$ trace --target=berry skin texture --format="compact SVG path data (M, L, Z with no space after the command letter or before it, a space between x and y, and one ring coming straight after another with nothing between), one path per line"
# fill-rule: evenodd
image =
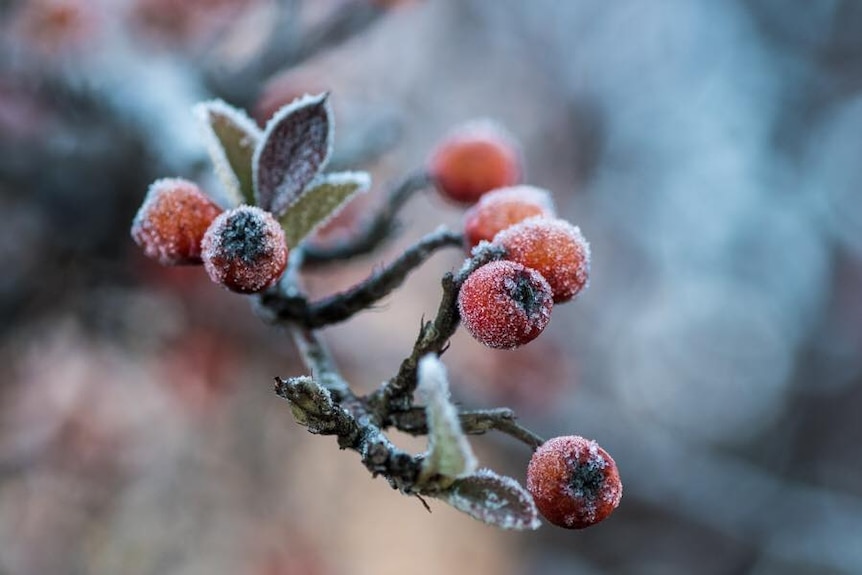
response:
M286 268L288 250L285 241L284 233L280 225L270 213L256 207L245 205L222 213L207 230L202 243L204 267L212 280L232 291L245 294L260 292L276 283Z
M433 151L428 164L428 171L435 181L439 191L444 197L458 204L473 204L484 194L496 188L512 186L520 182L523 176L522 157L519 145L504 129L489 121L480 121L467 124L455 130L443 138Z
M553 291L555 303L563 303L572 299L588 285L590 266L590 249L579 228L562 219L530 218L502 231L495 236L493 243L505 247L508 259L536 270L545 277Z
M622 494L622 486L616 464L609 454L594 441L578 436L563 436L548 440L535 451L528 466L526 487L533 497L541 514L552 524L569 529L581 529L595 524L607 518L619 504Z
M527 185L520 185L493 190L482 196L476 204L468 209L464 216L463 225L466 246L468 251L482 241L492 241L497 233L531 217L540 217L551 218L555 216L555 209L549 192L543 189Z
M494 261L475 270L462 285L458 295L458 307L464 326L475 339L489 347L497 349L512 349L530 342L542 332L550 320L553 301L551 289L547 282L538 272L511 261Z
M142 247L146 256L157 260L164 265L201 264L201 243L206 230L222 210L192 182L181 179L167 178L155 181L150 187L144 200L133 221L131 235L135 242Z

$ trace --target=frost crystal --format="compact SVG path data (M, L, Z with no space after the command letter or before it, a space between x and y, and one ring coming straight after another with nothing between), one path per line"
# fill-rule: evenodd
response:
M500 349L511 349L527 343L539 335L548 324L553 304L551 288L548 283L538 272L511 261L495 261L481 267L471 274L462 286L458 298L459 311L464 325L474 338L490 347Z
M213 281L239 293L253 293L258 292L274 284L286 268L287 250L282 229L270 214L256 207L242 206L219 215L207 231L202 242L204 266Z
M534 454L528 467L527 488L534 498L542 514L552 523L569 528L584 528L603 520L618 506L622 495L622 487L614 460L596 442L577 436L566 436L551 439L541 446Z
M463 227L468 248L484 240L491 241L497 233L529 218L540 216L550 218L555 216L555 208L550 193L543 189L526 185L521 185L494 190L482 196L477 204L473 206L465 213Z
M131 231L132 238L141 246L148 257L156 259L163 265L195 264L201 262L201 241L208 227L221 211L193 182L177 178L165 178L156 181L151 185L143 202L134 219Z
M570 300L588 287L590 266L590 248L579 228L564 220L539 217L534 217L525 220L498 233L492 242L502 246L507 250L507 258L539 272L548 282L553 290L555 303L561 303Z

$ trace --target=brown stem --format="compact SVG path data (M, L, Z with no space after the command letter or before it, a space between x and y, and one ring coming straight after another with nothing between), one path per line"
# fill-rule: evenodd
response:
M285 288L272 290L261 295L259 299L260 306L269 311L271 321L286 324L297 324L309 329L316 329L344 321L361 311L367 309L402 285L408 275L423 263L438 250L447 247L459 247L464 243L461 235L442 228L427 235L410 247L395 260L360 283L349 289L310 303L302 294L292 293Z
M442 280L443 294L434 320L423 323L411 354L403 360L397 374L387 382L369 398L377 414L408 410L412 405L412 396L417 384L417 370L419 359L429 353L441 354L459 325L460 319L457 303L457 298L462 284L473 271L489 262L503 257L505 253L502 248L486 243L475 249L472 257L466 261L458 272L446 274Z
M496 408L495 409L473 410L466 410L459 412L460 422L465 433L472 435L480 435L492 430L496 430L506 434L526 444L534 450L545 442L543 438L517 423L515 413L509 408ZM428 433L427 421L425 409L421 407L414 407L406 411L391 414L387 424L412 435L424 435Z

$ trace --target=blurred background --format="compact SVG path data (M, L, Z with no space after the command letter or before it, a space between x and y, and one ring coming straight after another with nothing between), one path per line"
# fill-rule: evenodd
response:
M862 574L862 110L862 3L850 0L787 3L780 0L616 0L0 0L0 574L386 574L390 573L601 574ZM597 440L616 458L626 487L620 509L603 524L579 533L546 526L532 533L500 532L433 501L432 513L369 476L354 453L338 452L334 440L310 435L294 423L286 404L272 393L272 377L304 373L287 336L259 322L246 299L220 290L199 268L163 268L145 258L129 237L130 223L152 179L182 175L219 194L191 105L216 96L250 110L259 121L299 94L331 90L337 120L334 168L369 169L376 185L327 231L337 235L383 197L388 186L422 165L435 142L452 127L475 117L494 117L524 143L528 182L552 189L561 215L581 226L593 251L591 288L570 305L558 307L544 337L516 352L489 351L460 331L445 357L456 398L469 407L513 406L524 424L547 436L577 433ZM381 306L324 332L347 376L363 392L389 377L412 346L421 317L437 309L440 275L461 263L462 253L440 253ZM457 228L463 214L430 191L414 200L404 214L404 233L387 249L349 265L310 274L309 286L321 295L350 285L441 222ZM483 464L523 481L529 452L505 436L487 436L473 442ZM423 441L394 436L398 444L420 452Z

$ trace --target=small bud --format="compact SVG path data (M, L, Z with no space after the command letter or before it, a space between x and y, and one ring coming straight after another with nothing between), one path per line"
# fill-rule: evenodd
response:
M533 497L541 514L551 523L564 528L579 529L591 526L609 516L619 504L622 496L622 486L616 464L611 456L595 442L579 436L564 436L551 439L540 446L532 456L527 472L527 488Z
M242 206L225 212L215 220L205 234L202 244L204 265L211 279L232 291L240 293L257 293L271 286L280 278L286 267L288 249L287 249L283 230L271 214L256 207Z

